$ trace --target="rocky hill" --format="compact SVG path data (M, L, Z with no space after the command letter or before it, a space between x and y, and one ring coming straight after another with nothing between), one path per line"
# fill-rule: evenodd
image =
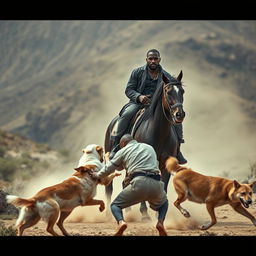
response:
M11 187L11 189L17 189L23 185L23 183L29 180L35 176L43 170L47 174L47 169L51 169L57 163L61 160L65 159L63 153L52 150L48 145L44 144L40 144L33 141L23 136L16 135L12 133L2 130L0 130L0 188L8 190L11 183L16 183L16 188Z
M163 67L175 76L183 69L185 88L185 104L187 116L184 126L186 144L182 147L192 165L219 174L227 171L233 175L246 171L248 163L255 160L256 133L254 128L256 123L256 76L256 21L226 21L214 20L210 21L156 20L110 20L50 21L43 20L39 21L0 21L0 56L1 60L0 71L0 128L24 135L40 143L46 143L55 149L68 150L76 159L83 146L89 143L103 143L106 126L128 100L124 94L124 89L132 69L145 63L145 52L152 47L161 51Z
M64 157L59 152L52 150L48 145L36 143L29 139L22 136L16 135L6 131L0 130L0 215L5 214L9 215L17 214L17 209L14 207L6 203L5 196L9 193L19 193L23 191L29 181L39 176L42 172L46 174L53 169L60 160L63 162Z

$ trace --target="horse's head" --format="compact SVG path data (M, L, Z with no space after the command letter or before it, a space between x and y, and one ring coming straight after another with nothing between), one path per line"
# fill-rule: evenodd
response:
M183 75L182 71L181 71L177 78L172 78L174 79L170 80L163 74L162 78L164 83L163 88L163 97L162 102L164 109L165 113L169 113L171 117L171 121L175 123L181 123L185 117L185 113L183 109L183 99L184 89L183 89L181 80Z

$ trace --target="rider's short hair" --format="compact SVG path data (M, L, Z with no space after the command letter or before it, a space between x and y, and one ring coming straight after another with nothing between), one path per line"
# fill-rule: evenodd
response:
M146 55L148 58L148 55L150 52L157 53L160 58L160 52L158 50L154 49L149 49L151 50L148 50Z

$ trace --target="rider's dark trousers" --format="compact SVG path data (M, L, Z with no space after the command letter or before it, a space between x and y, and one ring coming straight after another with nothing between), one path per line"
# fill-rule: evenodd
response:
M144 107L143 105L132 103L130 103L123 111L121 115L118 120L118 124L117 128L116 135L117 140L121 140L120 139L124 134L132 119L134 117L138 110Z

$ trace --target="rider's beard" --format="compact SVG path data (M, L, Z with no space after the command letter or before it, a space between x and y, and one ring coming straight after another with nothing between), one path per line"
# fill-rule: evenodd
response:
M156 71L158 69L159 65L160 64L148 64L148 68L152 71Z

